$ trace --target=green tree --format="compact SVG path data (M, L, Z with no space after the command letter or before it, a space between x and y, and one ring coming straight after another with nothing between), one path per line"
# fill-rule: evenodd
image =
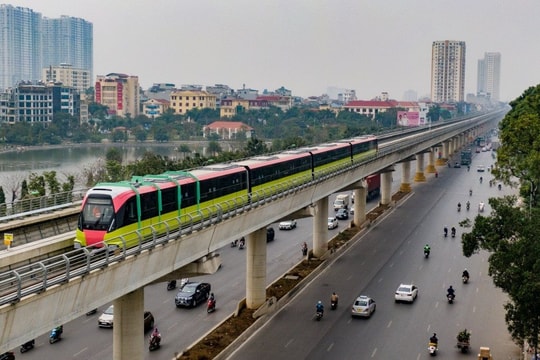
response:
M259 155L266 153L268 150L266 144L262 141L256 138L250 138L247 143L244 149L245 155L247 157Z
M216 141L213 140L208 142L208 150L212 157L222 152L222 148L221 147L217 141Z
M114 161L120 164L122 164L123 159L122 157L122 153L118 148L114 147L107 150L105 157L107 161Z
M3 187L1 185L0 187L0 216L5 216L6 214L6 208L5 203L6 205L6 199Z
M187 144L181 144L178 149L178 152L182 153L184 159L186 158L186 154L190 154L191 152L191 150Z
M39 175L35 173L31 173L29 177L28 188L29 191L32 196L35 192L37 196L42 196L46 195L46 183L45 178L43 175Z
M26 179L24 179L21 184L21 197L19 198L23 199L27 197L29 192L28 183ZM15 195L15 192L13 192L13 195ZM13 201L15 200L14 198Z
M135 131L134 136L135 134L135 139L140 142L144 142L147 139L148 135L148 131L144 130L142 127L138 127Z

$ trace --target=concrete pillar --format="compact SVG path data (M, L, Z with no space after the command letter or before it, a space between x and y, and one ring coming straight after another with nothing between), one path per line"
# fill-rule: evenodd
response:
M402 181L400 187L400 191L405 192L407 193L411 191L410 178L410 172L411 162L409 161L405 161L401 164L402 166Z
M113 344L113 360L143 360L146 352L144 348L146 342L142 340L144 336L144 288L140 288L113 301L114 309Z
M328 248L327 244L328 230L328 197L324 197L316 203L315 215L313 218L313 252L314 256L318 258L325 254Z
M415 182L422 182L426 181L426 178L424 174L424 154L422 153L418 153L420 154L416 154L416 173L414 179Z
M366 207L367 187L367 183L365 185L359 188L354 189L355 202L353 203L354 209L354 215L353 222L355 226L359 227L366 219Z
M381 199L380 203L383 205L387 205L390 204L391 200L391 194L392 172L383 172L385 173L381 173Z
M443 158L447 161L449 158L449 141L445 141L443 144Z
M428 154L428 164L426 168L426 172L429 173L434 173L436 172L435 163L435 159L434 148L431 148L431 150Z
M267 248L266 243L266 228L263 228L247 235L246 260L246 306L250 309L256 309L266 302L266 269L267 259L266 252Z

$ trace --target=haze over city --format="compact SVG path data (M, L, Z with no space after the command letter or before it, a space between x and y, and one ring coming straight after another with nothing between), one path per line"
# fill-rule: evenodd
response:
M466 42L466 93L476 93L477 61L487 52L501 52L501 101L516 99L527 87L538 84L540 77L540 50L536 39L539 27L535 19L540 12L540 2L536 0L510 1L477 0L473 1L394 0L380 1L339 0L330 2L299 0L248 1L242 0L184 2L163 0L130 2L94 0L85 2L68 0L13 0L9 4L30 8L46 17L65 15L82 18L94 24L94 75L119 72L138 76L142 87L147 88L157 82L209 85L221 83L236 89L244 86L259 90L273 90L283 86L298 96L304 97L326 93L330 87L355 89L358 99L371 99L386 90L392 98L401 99L406 90L412 89L420 96L430 96L431 46L435 40L458 40Z

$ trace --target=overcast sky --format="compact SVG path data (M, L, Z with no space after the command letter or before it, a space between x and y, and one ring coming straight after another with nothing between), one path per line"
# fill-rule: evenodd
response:
M487 52L501 52L501 100L513 100L527 88L540 83L540 0L229 0L13 0L9 4L31 8L47 17L71 16L83 18L94 24L94 75L119 72L137 76L144 89L158 82L207 85L226 84L235 89L245 86L259 91L276 89L282 86L303 97L326 93L329 87L355 89L359 99L370 99L386 90L393 99L402 99L404 91L412 88L421 96L430 94L431 46L434 40L457 40L466 42L466 93L476 93L477 61Z

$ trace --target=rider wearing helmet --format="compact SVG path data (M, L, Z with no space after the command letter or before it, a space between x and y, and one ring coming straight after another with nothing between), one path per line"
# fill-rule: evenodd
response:
M424 247L424 252L430 252L430 248L429 244L426 244Z
M316 305L316 311L322 313L324 312L324 306L322 302L322 301L319 300Z

